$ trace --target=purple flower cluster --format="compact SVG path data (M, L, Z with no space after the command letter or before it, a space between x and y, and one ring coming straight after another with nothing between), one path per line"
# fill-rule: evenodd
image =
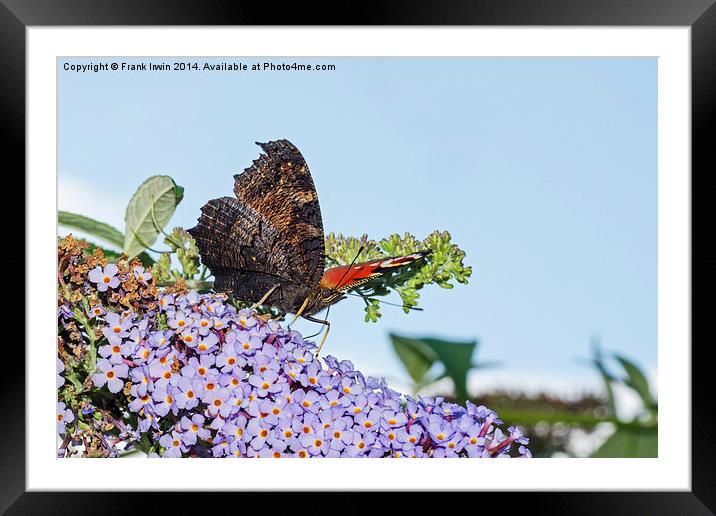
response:
M298 332L284 330L276 321L266 320L250 310L239 310L225 302L224 295L190 293L160 293L157 309L140 315L133 311L117 313L94 306L91 316L102 322L102 332L107 342L98 348L97 370L91 375L94 385L126 398L126 409L136 417L136 432L146 435L162 457L509 457L512 448L520 455L530 457L526 439L518 429L510 427L505 435L497 426L503 424L492 410L468 402L465 407L436 398L409 398L388 388L385 381L363 376L351 363L328 356L322 361L314 356L315 344L304 340ZM107 267L93 276L92 280L113 289L114 270Z

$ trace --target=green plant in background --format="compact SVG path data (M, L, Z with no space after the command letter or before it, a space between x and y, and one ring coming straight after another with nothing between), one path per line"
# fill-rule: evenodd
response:
M632 361L617 353L612 354L612 359L622 368L619 376L611 373L598 343L593 342L593 356L591 362L599 372L604 382L607 394L609 415L616 425L616 430L599 449L593 453L592 457L658 457L658 404L656 399L652 394L647 378L640 368ZM622 421L617 418L617 409L614 394L613 387L619 384L627 387L639 396L642 404L642 410L629 421Z
M63 211L58 212L58 221L60 225L81 231L105 241L117 249L101 246L107 258L116 258L123 252L130 258L138 256L145 265L151 265L155 261L147 252L164 230L183 197L184 189L176 184L170 176L151 176L137 190L127 206L125 214L125 234L105 223L80 215ZM90 242L91 248L86 251L91 254L98 245Z
M587 395L575 400L564 400L544 394L530 395L519 392L480 393L479 402L486 403L504 417L523 428L531 438L531 449L535 456L549 456L557 452L568 453L569 437L578 428L588 433L601 423L614 424L615 431L591 456L596 457L657 457L657 426L658 404L642 371L634 362L616 352L610 357L621 370L620 375L610 372L607 360L596 343L593 347L593 358L586 362L599 373L604 382L604 400ZM411 380L414 394L444 378L449 378L454 385L454 396L461 402L470 398L467 386L467 375L473 370L488 367L495 364L474 363L472 358L477 346L477 340L460 342L429 338L412 338L391 334L390 338L393 348ZM630 420L619 419L614 392L616 385L626 386L637 394L642 402L642 410Z
M463 342L442 340L433 338L410 338L394 334L390 334L392 346L411 379L413 384L412 389L414 394L444 378L448 378L452 381L455 391L455 397L462 403L469 398L467 383L468 373L472 370L489 367L491 364L473 362L473 356L479 343L475 340Z
M130 258L137 256L145 266L151 265L159 286L166 286L181 280L190 288L203 292L210 291L213 284L206 267L201 265L196 243L183 227L175 227L169 234L165 230L183 197L184 189L167 175L157 175L149 178L141 184L130 200L125 213L125 233L109 225L84 216L63 211L59 212L59 225L81 231L109 245L100 245L106 257L117 260L123 252ZM379 298L395 293L400 297L401 305L406 313L418 308L419 290L432 283L446 289L454 288L454 282L466 284L472 272L470 267L463 264L465 253L451 241L451 235L446 231L435 231L422 241L407 232L402 236L395 234L381 240L369 240L365 234L361 239L332 233L326 236L326 265L330 266L406 254L429 249L431 254L413 264L371 280L350 293L361 298L365 301L365 322L377 322L381 315ZM161 235L168 249L160 250L152 248ZM280 319L279 313L269 307L261 307L260 311ZM88 254L92 254L98 243L89 242ZM232 303L239 307L249 306L244 302L231 299ZM362 244L364 249L357 257Z

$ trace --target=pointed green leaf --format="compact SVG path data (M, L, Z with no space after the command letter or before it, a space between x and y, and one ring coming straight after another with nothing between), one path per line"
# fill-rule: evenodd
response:
M73 229L79 230L122 248L124 244L125 237L120 231L109 225L81 215L64 211L58 211L58 223L63 226Z
M616 432L607 439L601 447L592 454L592 457L605 458L654 458L658 457L658 433L657 429L618 428Z
M609 372L604 363L600 345L598 340L593 340L592 344L593 358L591 362L600 374L603 380L607 397L607 407L610 415L616 415L616 409L615 398L612 386L612 382L616 381L615 377Z
M648 380L639 367L631 361L618 354L614 355L624 369L628 376L624 379L624 383L635 391L641 398L646 408L651 411L656 409L657 403L653 397L650 390Z
M454 384L456 397L458 398L459 402L463 402L469 398L467 386L467 376L469 371L472 367L472 359L477 343L475 340L463 342L429 338L425 338L421 341L432 350L445 367L445 372L452 380Z
M139 187L131 199L127 207L125 217L125 230L124 251L132 258L154 244L160 233L170 220L178 204L183 197L183 188L177 186L170 176L152 176Z
M414 382L419 385L426 384L424 376L437 360L445 366L445 373L437 378L447 376L452 380L455 387L456 397L461 401L468 399L467 376L469 370L473 367L472 358L478 341L457 342L431 338L409 338L390 334L393 346Z
M415 385L421 385L426 374L438 358L433 351L423 342L419 339L413 339L392 334L390 334L392 345Z

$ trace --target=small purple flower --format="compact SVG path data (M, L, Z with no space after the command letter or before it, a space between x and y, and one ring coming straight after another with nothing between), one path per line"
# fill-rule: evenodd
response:
M126 378L128 374L128 366L125 364L118 364L114 365L105 359L98 359L97 366L99 372L93 375L92 379L95 386L100 387L104 386L106 384L111 393L118 393L123 387L123 383L122 378Z
M186 416L182 417L180 424L183 431L182 436L182 440L185 445L190 446L196 444L198 438L205 440L209 438L212 433L204 427L205 418L199 414L194 414L191 419Z
M157 415L164 417L171 411L174 415L178 415L178 408L175 399L173 386L168 385L166 386L159 386L153 391L152 398L154 401L154 410Z
M329 390L325 395L321 397L320 401L321 407L324 410L339 407L344 409L350 404L350 400L348 396L343 395L336 390Z
M191 328L194 322L194 318L190 315L181 310L178 310L168 317L167 322L168 326L173 329L178 333L181 333Z
M315 433L309 434L302 434L299 438L300 444L307 450L310 455L315 456L327 453L330 449L330 438L326 436L323 429L319 429Z
M159 297L159 303L160 309L166 311L174 306L175 299L173 294L166 294L162 293Z
M62 402L58 402L56 411L57 415L57 430L59 434L64 434L66 429L66 424L70 423L74 421L74 416L73 411L65 407L67 406Z
M252 418L248 423L246 427L246 435L250 440L249 445L255 452L266 446L266 442L271 432L270 426L265 422L258 418Z
M405 413L401 411L387 410L383 412L381 422L381 427L386 430L404 426L407 422L407 417Z
M164 348L165 346L169 345L171 336L172 336L174 332L168 331L157 330L150 333L149 337L147 341L149 345L153 348L158 349Z
M203 316L198 319L195 325L198 331L199 335L204 336L208 335L214 325L211 317L207 316Z
M200 341L197 330L191 327L187 327L184 331L181 332L180 337L181 341L189 348L196 348Z
M352 429L352 421L348 418L340 418L334 422L331 426L327 428L325 434L330 440L330 448L333 450L341 451L345 449L347 445L352 444L354 439L354 432Z
M114 344L121 345L123 339L129 335L129 329L132 323L130 316L123 316L117 313L112 312L106 314L104 318L105 322L107 325L103 330L103 334L108 340L110 344Z
M256 350L261 348L262 343L260 339L246 331L235 331L229 331L226 336L226 342L229 343L234 344L235 349L240 353L244 355L251 355L255 354ZM216 327L216 320L215 325Z
M135 278L142 283L146 284L150 280L152 276L150 272L145 272L145 268L142 266L133 266L132 272Z
M171 434L164 434L160 439L159 443L165 450L162 457L169 458L177 458L182 456L182 452L189 450L182 441L182 436L180 432L176 431L172 431Z
M136 386L136 395L143 396L149 391L153 390L154 386L154 381L150 374L149 369L146 365L135 367L129 373L131 379Z
M320 397L318 393L312 390L306 391L298 389L300 390L295 391L293 398L295 405L299 407L305 412L316 413L320 410Z
M133 398L128 407L131 412L138 412L143 409L145 413L154 413L153 404L153 400L150 394L146 392L143 394L139 394L138 389L139 388L138 384L134 384L130 390L130 394Z
M206 401L208 414L212 417L220 416L225 419L229 416L233 408L231 404L228 402L231 395L230 391L225 388L219 388L207 393L204 396L204 400Z
M357 395L363 393L364 390L360 383L350 378L345 377L340 384L340 389L344 394Z
M65 369L64 363L58 355L56 360L56 387L59 389L65 382L64 377L60 375Z
M103 268L98 266L89 272L88 277L90 281L97 284L97 290L104 293L109 288L114 289L119 286L120 280L115 277L118 271L117 265L110 263Z
M178 408L190 410L197 406L204 393L204 390L201 379L196 377L190 377L182 375L177 382L176 403Z
M85 400L83 400L80 405L80 410L83 415L89 415L95 412L95 408L89 401Z
M429 434L432 441L438 445L439 445L448 441L452 438L455 433L455 429L452 424L436 414L430 414L424 418L424 422L423 424Z
M74 317L74 315L68 304L63 304L58 307L57 314L58 320L65 321Z
M106 314L106 310L100 305L99 304L89 308L88 313L91 319L93 319L97 317L100 317Z
M374 427L379 425L382 414L382 410L378 408L374 408L367 412L364 411L357 414L354 418L356 425L363 434L374 432Z
M398 443L402 444L404 450L413 448L419 445L420 442L423 435L422 429L420 425L411 425L410 428L401 428L397 430L397 439Z
M195 357L190 358L187 365L194 368L196 375L202 378L211 375L218 375L218 370L213 367L215 364L215 356L211 355L201 355L199 358Z
M216 358L216 366L224 373L232 373L236 367L240 367L240 359L234 347L234 343L225 343L222 348L222 350Z
M124 359L122 355L122 345L116 344L107 344L98 348L99 355L106 359L108 359L110 363L115 364L119 364L123 363Z
M277 373L272 370L267 370L261 375L253 374L249 376L248 381L252 386L256 387L258 396L263 397L271 393L281 392L281 379Z

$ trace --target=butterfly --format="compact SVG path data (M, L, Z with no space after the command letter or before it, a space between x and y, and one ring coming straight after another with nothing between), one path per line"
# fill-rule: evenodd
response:
M326 331L318 349L319 353L330 329L330 322L312 316L345 298L348 291L388 272L411 264L427 255L431 251L421 251L406 255L338 266L325 269L325 248L322 218L316 190L307 164L299 150L286 139L257 144L264 151L250 167L234 177L234 197L223 197L211 200L203 206L196 226L188 231L196 241L202 260L214 276L214 291L231 292L236 299L251 302L256 306L264 304L274 306L284 313L296 313L294 321L300 316L310 321L326 325Z

